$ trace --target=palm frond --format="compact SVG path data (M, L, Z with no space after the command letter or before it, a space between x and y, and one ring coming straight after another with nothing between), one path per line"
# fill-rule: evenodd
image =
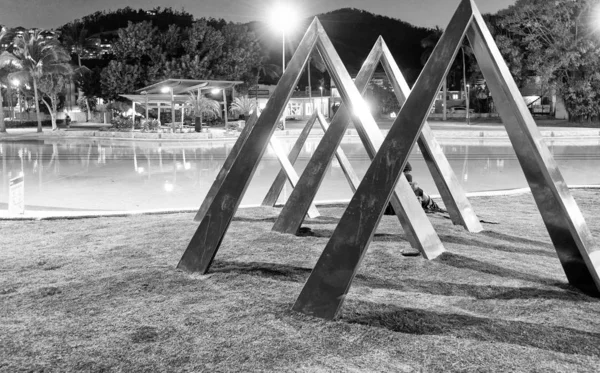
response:
M204 116L208 118L219 118L222 116L221 111L221 106L219 102L215 100L210 99L203 96L199 96L193 92L189 92L189 96L187 100L186 105L191 106L194 116Z
M21 67L21 65L18 58L16 57L11 53L5 51L0 54L0 69L1 67L10 66Z
M256 106L256 101L252 99L248 98L248 96L243 96L241 97L235 97L232 102L229 110L231 114L243 115L247 116L255 110Z

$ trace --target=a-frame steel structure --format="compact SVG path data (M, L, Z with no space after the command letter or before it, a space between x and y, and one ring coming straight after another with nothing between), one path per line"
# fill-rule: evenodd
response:
M382 145L365 175L294 305L292 309L311 315L328 319L334 318L342 305L354 277L371 241L384 210L424 124L428 113L463 39L467 36L493 97L510 139L569 282L583 291L598 295L600 290L600 249L595 243L587 225L533 119L520 95L519 91L484 21L473 0L462 0L457 10L423 70Z
M254 125L241 135L234 147L235 153L230 155L209 192L204 203L197 216L200 220L200 224L178 265L179 268L205 273L209 268L254 172L275 130L277 121L281 116L311 52L316 48L322 56L329 71L337 85L350 118L357 125L366 128L373 134L369 137L378 143L370 147L376 150L383 141L383 137L357 89L318 20L316 18L309 27L266 107ZM434 258L444 251L440 240L415 197L409 184L403 176L390 201L396 213L400 215L404 228L414 240L413 245L417 247L426 258Z
M294 234L300 228L309 207L316 195L330 163L334 152L338 149L349 123L345 106L342 105L332 120L330 128L325 134L306 167L274 225L273 230L284 233ZM471 232L479 232L483 229L441 148L435 139L429 125L425 123L419 137L418 143L421 151L454 224L463 226ZM383 39L379 37L362 67L355 82L358 89L361 93L365 92L369 81L376 69L378 62L381 62L391 82L398 101L402 105L411 91ZM383 135L362 127L359 123L356 129L370 157L373 158L379 147L375 148L370 144L380 144L383 140ZM357 178L352 178L347 176L353 191L358 187ZM343 170L352 167L342 165ZM406 232L410 236L410 229Z

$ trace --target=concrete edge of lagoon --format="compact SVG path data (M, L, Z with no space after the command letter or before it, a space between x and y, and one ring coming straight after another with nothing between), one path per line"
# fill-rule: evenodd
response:
M239 135L239 131L228 131L223 128L209 128L207 132L171 133L163 132L159 133L135 131L109 131L105 125L97 123L85 123L76 128L54 130L46 129L41 133L36 132L36 128L20 128L10 129L5 133L0 133L0 140L7 141L40 140L79 139L131 141L165 141L188 142L221 141L236 141ZM508 136L502 124L479 123L470 125L459 122L429 122L436 138L443 139L508 139ZM600 128L568 127L546 127L542 126L537 127L544 138L600 138ZM277 137L295 137L299 135L305 122L299 121L290 129L274 132ZM323 136L322 129L314 127L311 132L311 136ZM383 135L387 134L390 124L386 122L381 124ZM356 129L351 128L346 131L346 136L358 136Z
M54 211L50 210L44 211L27 211L22 215L9 215L7 210L0 211L0 221L30 221L53 220L68 220L111 217L126 217L148 215L158 215L188 213L196 213L200 207L195 207L176 209L163 209L124 211ZM487 197L525 194L530 192L530 188L518 188L516 189L489 191L474 192L466 193L467 197ZM343 200L338 200L316 201L315 205L324 207L349 204L350 198ZM600 190L600 185L571 185L568 189L593 189ZM249 205L241 205L240 208L254 208L261 207L261 205L253 204ZM440 199L440 195L432 195L433 198ZM274 207L282 207L282 204L278 204Z

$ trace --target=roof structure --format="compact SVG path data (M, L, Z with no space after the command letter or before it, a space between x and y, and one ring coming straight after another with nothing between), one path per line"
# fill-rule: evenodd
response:
M170 107L171 103L171 93L164 93L163 90L166 87L173 89L173 103L176 105L183 105L190 99L189 92L196 92L199 90L212 90L216 89L221 90L230 89L244 82L242 81L199 80L185 79L167 79L145 87L136 90L134 94L123 94L119 96L145 106L147 101L149 108L166 107Z
M171 103L171 97L170 93L167 94L161 93L157 94L148 94L146 97L146 94L132 94L120 95L120 96L139 104L145 105L147 100L149 108L170 107ZM186 94L184 95L181 94L173 96L173 103L176 105L182 105L189 101L190 96Z
M167 87L172 88L175 95L182 94L189 92L194 92L199 89L203 90L208 89L230 89L239 84L243 84L243 81L231 81L209 80L176 79L169 79L162 81L137 90L136 93L143 93L144 91L150 94L157 94L162 93L162 88Z

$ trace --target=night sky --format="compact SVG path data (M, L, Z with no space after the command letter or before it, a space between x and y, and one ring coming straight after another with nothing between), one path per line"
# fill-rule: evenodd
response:
M228 21L245 22L256 20L268 21L267 10L277 0L0 0L0 24L10 27L21 26L25 27L54 28L99 10L114 10L128 6L134 9L150 9L158 6L169 7L178 10L184 9L198 18L203 17L223 18ZM298 10L298 16L302 18L345 7L364 9L373 13L403 20L417 26L433 27L437 25L445 29L460 0L302 0L291 1ZM475 0L482 13L494 13L515 3L515 0Z

